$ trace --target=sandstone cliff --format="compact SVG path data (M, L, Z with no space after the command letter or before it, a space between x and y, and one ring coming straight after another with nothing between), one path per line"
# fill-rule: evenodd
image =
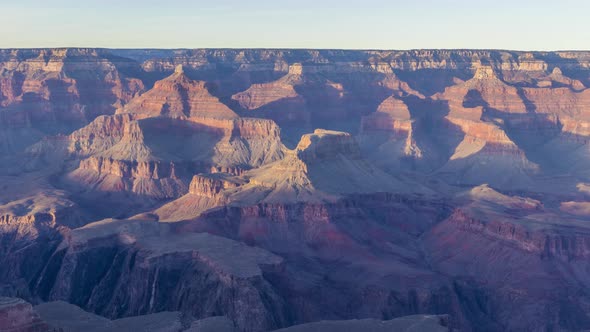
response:
M159 116L165 116L175 118L201 118L205 117L220 118L233 118L238 116L235 113L210 94L205 86L205 82L199 82L189 79L185 74L181 64L179 65L171 76L157 82L152 89L139 97L131 101L128 105L117 111L118 115L127 113L136 114L139 118Z
M87 310L108 316L111 328L126 326L137 315L190 330L188 319L224 315L241 331L259 331L324 320L373 319L363 327L411 314L449 314L449 326L463 330L584 330L590 328L587 266L590 168L589 52L529 52L474 50L349 51L343 50L175 50L25 49L0 51L0 267L0 295L24 297L27 301L67 300Z
M251 110L257 109L265 105L284 99L293 99L300 98L294 88L294 86L301 83L302 68L301 64L296 64L289 67L288 74L274 82L263 84L258 84L251 86L248 90L234 95L232 99L238 101L240 105L246 109Z
M286 317L279 313L284 304L262 274L261 266L271 269L282 263L280 258L260 248L253 248L231 240L207 234L177 234L166 225L152 222L105 220L73 231L61 244L47 263L47 272L38 283L39 287L46 287L47 300L64 300L109 317L117 317L158 312L165 308L184 311L198 317L207 317L215 314L216 310L223 310L243 331L255 331L268 330L286 323ZM206 290L201 296L193 297L182 300L183 295ZM77 277L81 274L93 276L83 280ZM175 283L170 283L171 278L177 279ZM134 291L130 292L128 286L134 287ZM91 261L85 258L92 255ZM114 244L121 249L114 249Z

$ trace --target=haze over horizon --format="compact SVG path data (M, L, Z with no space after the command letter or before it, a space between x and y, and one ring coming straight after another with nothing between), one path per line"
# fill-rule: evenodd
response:
M590 331L590 87L589 0L497 0L485 2L461 0L367 0L361 1L201 0L0 0L4 33L0 41L0 332L113 331L317 332Z
M348 1L319 1L303 0L295 4L264 0L257 0L246 3L234 0L221 0L214 3L201 1L171 0L165 4L152 0L121 3L111 0L91 0L81 3L71 0L58 0L51 3L35 0L23 0L18 2L0 1L0 11L8 13L0 23L0 27L5 31L19 32L5 35L0 42L0 48L80 47L129 48L306 48L329 49L499 49L522 50L588 50L586 34L579 32L590 30L590 23L584 16L590 9L590 3L580 0L569 0L557 2L524 0L518 1L499 0L491 4L477 4L464 0L439 1L425 0L409 2L399 1L367 0L361 4Z

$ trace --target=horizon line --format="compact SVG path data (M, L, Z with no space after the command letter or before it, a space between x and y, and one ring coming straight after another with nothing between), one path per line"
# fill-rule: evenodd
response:
M406 49L402 48L398 49L374 48L316 48L294 47L115 47L93 46L42 46L40 47L0 47L0 50L35 50L58 49L92 49L115 50L204 50L276 50L301 51L310 50L333 51L496 51L519 52L590 52L590 49L558 49L550 50L528 49L492 48L410 48Z

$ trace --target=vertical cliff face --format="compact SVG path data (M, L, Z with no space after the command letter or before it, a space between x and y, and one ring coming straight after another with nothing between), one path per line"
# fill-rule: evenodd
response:
M437 218L436 213L446 209L440 202L424 201L417 199L406 199L398 195L369 195L333 202L265 203L244 207L228 207L207 212L194 224L184 225L184 230L192 227L243 239L254 245L262 246L280 254L287 253L306 256L305 260L285 259L286 271L307 271L308 278L285 284L281 294L285 294L296 318L313 321L322 316L345 312L370 316L379 311L385 318L409 312L438 312L442 310L453 312L460 311L453 291L438 283L430 283L432 277L418 264L420 254L398 252L388 242L403 243L407 250L418 250L411 243L413 238ZM405 256L404 262L394 265L382 264L380 260L388 254ZM360 278L355 277L355 270L365 265L371 272ZM409 215L419 215L420 222L407 223ZM356 301L363 303L355 306Z
M199 174L194 176L190 182L188 194L185 195L155 210L154 214L159 221L168 222L176 222L184 220L191 220L197 218L202 214L209 210L226 205L231 202L230 196L230 192L245 184L247 181L234 175L227 173L218 173Z
M188 183L186 179L190 176L192 169L196 167L195 163L188 161L184 162L174 159L166 160L158 156L156 151L146 144L144 130L140 123L122 115L123 116L114 116L108 122L98 118L89 129L74 134L84 134L84 132L92 131L91 135L98 140L96 145L89 146L98 152L80 161L79 168L67 176L69 181L100 192L129 192L139 195L152 197L161 199L177 197L187 192ZM106 130L107 141L101 141L101 130ZM73 136L73 145L79 137ZM121 135L118 141L116 135ZM118 119L125 119L119 123ZM108 126L115 123L114 127Z
M75 132L61 142L38 146L34 151L46 149L57 149L60 145L73 157L82 159L77 170L68 175L68 181L99 192L128 192L138 195L161 199L176 198L187 193L190 180L194 174L211 168L244 170L277 160L282 157L284 148L280 140L280 129L272 120L241 118L209 93L204 83L190 80L180 65L172 75L156 83L152 89L143 95L134 99L114 115L100 117L87 126Z
M336 158L340 155L344 155L352 159L356 159L360 158L360 151L356 143L349 133L331 131L320 129L316 129L313 134L307 134L302 137L296 149L298 157L307 163L312 163L320 160L324 160Z
M37 49L0 51L0 267L0 295L21 296L30 301L64 300L113 318L174 310L199 318L225 314L240 331L263 331L311 321L358 318L386 319L418 313L450 314L450 325L465 330L580 330L589 329L586 264L590 249L587 230L590 152L590 52L534 52L451 50L375 51L315 50L143 50ZM108 219L84 228L87 223L109 217L130 219Z
M37 49L33 50L4 50L0 56L0 105L2 109L0 119L0 135L7 137L0 146L1 152L20 152L43 136L49 134L67 134L79 128L100 115L114 113L115 109L124 104L145 88L141 79L127 77L120 72L116 63L119 59L111 59L106 52L89 49Z
M189 192L191 194L199 195L211 198L215 198L223 191L227 189L237 188L241 182L233 181L222 174L213 174L209 176L199 175L195 175L192 180L190 185Z
M101 116L87 126L76 131L70 135L68 149L70 152L80 156L85 156L104 151L115 145L123 136L125 127L134 120L134 116L129 114L110 116Z
M100 140L100 130L97 134L92 133L94 139L88 147L82 147L76 142L80 137L74 136L70 144L79 147L79 151L97 151L80 162L79 168L69 178L91 188L110 191L131 191L138 194L162 198L179 197L187 192L188 184L193 174L215 168L236 173L280 159L285 152L280 140L278 127L271 120L253 119L198 121L171 122L167 125L161 126L156 122L146 120L127 122L123 127L122 134L120 128L113 129L112 135L108 135L106 140ZM102 126L95 121L92 126L75 135L84 135L83 131L93 131ZM154 192L150 192L154 186L158 189ZM174 153L170 154L168 149L174 149ZM118 142L116 134L121 134ZM112 120L104 122L111 124Z
M280 137L280 129L274 121L264 119L243 118L232 121L231 126L231 132L230 136L223 139L215 146L215 154L212 159L214 164L226 168L242 168L246 170L252 167L258 167L278 160L283 157L285 150Z
M107 52L88 49L37 49L11 51L5 50L1 56L2 60L0 66L4 72L0 90L2 91L2 106L12 109L15 117L22 112L29 118L32 126L40 126L48 133L53 133L57 130L70 130L102 114L112 114L117 107L127 102L137 93L144 89L142 81L136 78L126 78L118 70L117 59L110 58Z
M186 174L183 174L184 169L180 169L177 176L177 164L171 163L152 161L132 162L134 161L115 160L108 158L103 158L91 157L80 162L79 168L68 176L69 180L84 187L89 187L96 191L105 192L130 192L142 196L146 196L161 199L173 198L181 196L187 192Z
M459 135L464 135L462 141L456 148L450 159L439 171L441 175L447 177L450 182L476 185L486 183L505 188L525 188L533 183L532 177L538 174L540 170L539 166L529 160L524 152L508 137L504 131L494 124L453 118L447 118L451 125L458 127Z
M64 300L108 317L134 316L168 310L178 310L197 317L206 317L217 314L220 310L230 317L242 331L262 331L284 326L288 321L283 301L263 274L263 270L279 269L282 259L260 248L253 248L232 240L207 234L177 234L167 225L152 222L105 220L74 231L63 241L46 264L46 273L35 282L47 299ZM85 274L90 278L79 278Z
M412 118L409 107L402 98L394 95L387 98L378 107L376 112L363 117L360 124L359 143L363 149L369 153L371 160L377 161L380 166L389 169L396 169L403 168L401 164L405 161L413 162L422 159L422 151L416 140L415 134L416 120Z
M470 278L475 276L489 295L490 306L510 317L502 323L504 329L539 329L587 324L588 317L585 312L575 309L578 305L583 306L586 299L578 298L574 299L568 298L567 292L546 292L558 285L570 284L570 275L558 272L565 261L576 261L576 265L583 264L588 253L588 231L583 222L567 215L558 221L553 219L551 208L532 198L501 194L487 186L475 187L459 197L463 203L450 216L427 233L423 240L437 268L459 278ZM535 317L527 323L522 322L522 313L514 313L514 308L528 308L526 317ZM555 308L556 303L570 309L546 316L547 312ZM510 304L503 301L507 297L511 298ZM586 283L582 281L579 286L584 288ZM518 272L511 266L519 266ZM563 318L570 322L563 323Z
M588 106L590 103L590 90L575 91L570 88L561 87L559 88L528 88L524 89L524 94L527 99L536 113L553 114L563 117L572 117L578 119L586 119L588 116Z

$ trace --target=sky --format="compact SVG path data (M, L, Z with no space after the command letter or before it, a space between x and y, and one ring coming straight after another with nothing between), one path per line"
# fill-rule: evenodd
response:
M0 0L0 32L0 48L65 47L148 48L307 48L330 49L454 49L458 48L528 50L590 50L590 1L586 0L401 0L298 0L294 1L268 0L72 0Z

